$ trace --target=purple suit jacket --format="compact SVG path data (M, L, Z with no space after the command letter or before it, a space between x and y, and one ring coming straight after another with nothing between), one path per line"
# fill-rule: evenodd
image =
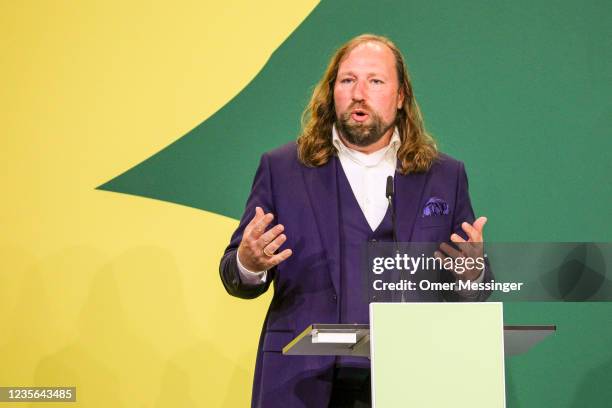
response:
M337 156L321 167L306 167L298 161L296 145L293 141L262 156L242 218L221 261L220 268L221 279L229 294L243 298L254 298L265 292L272 282L274 286L274 295L263 326L258 349L252 396L252 407L326 407L330 397L335 358L323 356L282 356L281 349L312 323L338 323L340 306L338 301L340 274L339 224L336 167L340 165ZM398 241L428 242L447 241L453 232L465 236L459 225L465 221L473 223L474 216L468 193L467 179L463 164L442 153L429 171L421 174L402 175L396 172L395 190L397 233ZM275 214L275 223L283 223L288 240L283 246L293 250L293 255L287 260L271 270L266 283L256 287L244 285L240 280L236 260L236 253L245 227L254 216L256 205ZM448 203L449 215L421 217L424 205L430 197L440 197ZM444 296L456 298L447 300L463 300L453 292ZM492 278L488 267L485 272L485 280Z

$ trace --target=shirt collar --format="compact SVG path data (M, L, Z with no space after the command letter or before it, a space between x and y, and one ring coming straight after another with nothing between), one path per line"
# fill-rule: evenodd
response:
M347 146L344 143L340 138L335 123L332 129L332 143L336 148L340 157L346 157L351 159L361 165L370 167L371 166L376 166L384 159L394 162L397 160L397 152L400 146L401 142L398 129L395 127L389 144L376 151L369 154L362 153Z

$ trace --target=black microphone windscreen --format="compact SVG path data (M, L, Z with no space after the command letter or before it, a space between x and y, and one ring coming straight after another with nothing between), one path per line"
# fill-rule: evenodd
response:
M388 198L393 196L394 192L393 178L392 176L388 176L387 178L386 189L386 197Z

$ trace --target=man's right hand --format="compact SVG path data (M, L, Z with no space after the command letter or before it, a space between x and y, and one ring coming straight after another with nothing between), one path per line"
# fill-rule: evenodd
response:
M242 240L238 248L238 257L242 265L247 269L253 272L258 272L270 269L290 257L292 254L292 249L286 249L277 254L275 253L286 240L286 235L282 233L284 229L284 225L278 224L264 233L267 226L271 223L274 218L272 213L264 214L262 207L256 207L255 216L246 227L243 234Z

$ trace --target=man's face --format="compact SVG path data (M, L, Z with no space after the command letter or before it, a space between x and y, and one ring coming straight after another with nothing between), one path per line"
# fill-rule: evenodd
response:
M367 146L376 142L393 127L397 113L403 102L403 95L400 94L394 56L392 52L386 45L376 42L368 42L359 45L347 54L340 64L334 87L334 99L338 128L343 137L350 143L359 146Z

